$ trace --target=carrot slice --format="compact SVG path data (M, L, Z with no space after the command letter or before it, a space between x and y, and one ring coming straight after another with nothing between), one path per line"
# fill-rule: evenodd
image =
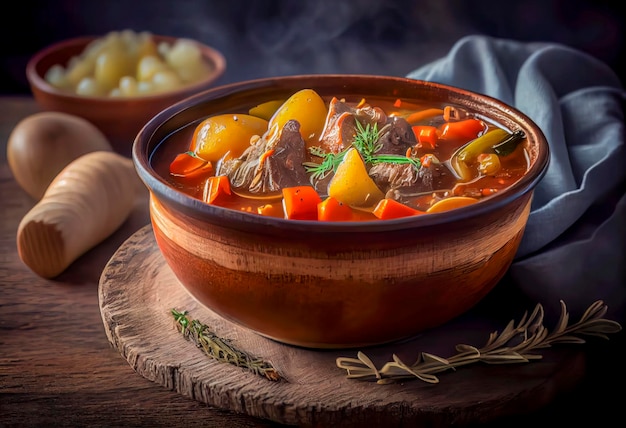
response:
M439 137L437 128L433 126L423 125L414 125L412 129L420 146L420 148L433 149L436 147L437 143Z
M410 207L404 204L393 199L387 198L383 198L377 205L373 211L373 214L378 218L382 220L398 218L416 215L423 214L423 212Z
M283 201L283 205L285 213L285 218L291 219L308 220L317 220L318 211L317 206L322 200L316 190L312 186L304 185L302 186L296 186L282 189Z
M480 119L471 118L452 122L448 122L443 125L440 134L440 139L445 140L454 139L468 141L476 138L482 134L487 128L486 124Z
M443 109L433 108L428 108L430 109L421 110L408 115L406 119L410 124L414 124L433 117L443 114Z
M213 176L208 178L205 184L203 195L203 200L206 202L211 204L216 202L217 199L232 195L229 180L227 176Z
M212 163L204 160L191 152L185 152L177 155L170 164L169 170L171 175L188 178L212 172L213 170Z
M317 205L317 210L318 220L323 221L350 221L353 217L353 211L351 207L342 203L333 197L328 197Z

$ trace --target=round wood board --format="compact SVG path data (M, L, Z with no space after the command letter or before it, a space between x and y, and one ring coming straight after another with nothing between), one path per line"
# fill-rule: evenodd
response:
M488 314L484 307L478 307L459 319L403 342L362 349L312 350L281 344L233 324L199 304L180 284L163 259L154 239L152 228L148 225L136 232L114 254L102 273L99 286L99 304L106 333L110 342L140 375L164 387L207 404L284 424L304 426L373 426L427 425L431 427L460 426L493 421L500 418L528 413L546 405L561 392L574 386L582 377L585 359L582 352L566 348L544 352L541 360L528 363L505 365L476 364L439 374L439 384L429 384L417 379L399 383L382 385L371 381L348 379L345 371L336 366L337 357L356 357L357 351L362 350L379 368L396 355L407 364L412 364L423 351L445 358L455 354L454 345L462 343L481 347L493 331L501 331L510 319L518 320L523 314L515 313L505 320ZM238 348L272 363L285 380L273 382L243 369L211 359L176 330L171 308L189 311L189 316L206 324L220 337L228 339Z

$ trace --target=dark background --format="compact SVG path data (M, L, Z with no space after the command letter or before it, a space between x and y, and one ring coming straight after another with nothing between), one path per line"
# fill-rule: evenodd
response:
M624 15L618 10L619 2L572 0L354 0L350 1L336 0L135 0L84 1L70 0L24 0L15 2L0 16L0 38L2 45L0 60L0 94L29 94L24 72L26 63L33 53L55 41L81 35L102 35L110 31L128 29L197 39L222 51L227 60L227 70L220 83L270 76L309 73L350 73L404 75L423 64L445 55L455 41L467 34L482 34L525 41L545 41L561 43L588 53L612 66L623 82L624 66L619 63L624 56Z

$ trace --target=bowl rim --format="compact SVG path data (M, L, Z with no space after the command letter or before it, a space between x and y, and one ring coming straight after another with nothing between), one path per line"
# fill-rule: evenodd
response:
M212 63L213 68L207 76L200 80L191 84L185 85L173 91L167 91L154 94L126 97L94 96L84 96L75 94L59 89L48 83L38 71L38 67L40 63L54 53L76 47L86 47L88 43L106 36L107 35L85 35L61 40L45 46L30 57L26 65L25 72L27 79L31 86L43 92L68 101L96 101L100 103L107 103L112 105L118 103L126 103L134 101L148 101L172 97L178 97L182 94L188 96L199 91L217 80L226 72L226 58L219 50L195 39L150 33L153 38L157 41L173 42L180 39L191 40L199 46L203 57Z
M236 82L210 88L180 101L161 111L143 126L133 142L131 157L140 178L154 197L175 206L185 214L225 226L237 227L267 227L319 233L388 231L439 225L476 217L484 213L497 210L533 191L546 173L551 155L549 146L544 134L537 124L518 109L490 96L451 85L405 77L361 74L300 74L285 76L268 77ZM478 203L442 212L384 220L329 222L313 220L297 220L258 215L208 204L173 188L151 166L151 158L159 142L151 151L147 144L163 124L197 105L244 91L260 88L284 87L286 82L292 82L294 90L305 87L304 82L325 81L342 80L368 82L384 81L405 85L422 85L434 90L449 91L459 96L471 96L496 109L515 123L524 123L538 142L536 160L519 180L504 190Z

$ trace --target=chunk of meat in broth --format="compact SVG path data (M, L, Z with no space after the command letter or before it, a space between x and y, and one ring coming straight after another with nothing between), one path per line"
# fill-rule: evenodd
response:
M456 182L456 178L445 163L433 162L428 166L422 166L418 169L409 164L402 164L380 163L375 165L370 169L369 174L386 195L386 197L394 199L404 203L410 203L414 198L418 196L432 193L438 190L445 189L451 190L454 186Z
M407 149L415 145L417 141L409 123L401 117L388 117L381 108L366 104L356 107L334 97L329 104L329 109L324 130L320 138L320 146L324 152L338 153L351 146L358 131L356 120L364 127L375 126L379 133L381 148L378 153L384 154L395 154L404 155Z
M304 141L300 133L300 124L294 120L289 120L278 134L271 135L265 134L253 144L238 158L224 161L219 170L219 174L228 176L233 189L246 193L262 195L280 193L282 188L309 184L309 177L303 165L307 155Z
M339 153L352 145L358 132L357 119L363 128L375 126L378 132L377 149L376 154L397 155L405 156L407 151L416 145L417 141L410 124L404 118L393 116L387 116L381 108L364 104L360 106L354 107L334 97L330 103L325 128L320 139L320 145L323 151L333 153ZM382 190L389 190L404 186L413 186L417 184L419 188L432 188L433 176L439 173L431 171L420 172L411 165L394 165L386 163L380 163L372 167L370 174ZM322 194L333 175L329 174L314 184L316 189ZM420 187L421 181L425 183Z
M377 154L384 154L405 155L408 149L413 147L417 144L417 140L411 126L404 118L392 116L387 118L386 125L381 129L379 126L380 132L380 136L379 143L381 147Z

